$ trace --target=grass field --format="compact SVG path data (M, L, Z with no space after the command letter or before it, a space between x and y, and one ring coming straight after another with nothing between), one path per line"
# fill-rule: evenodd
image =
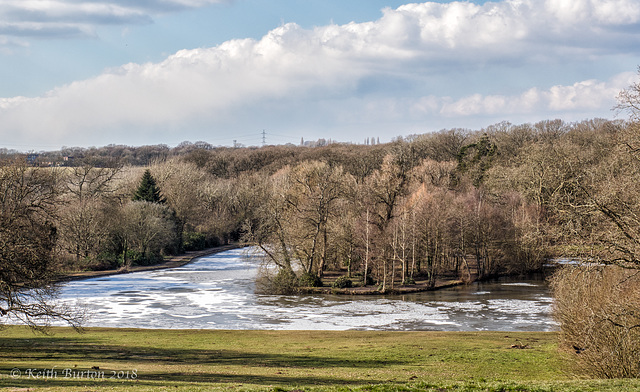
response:
M19 391L30 389L60 391L242 391L249 390L278 391L304 390L323 391L559 391L617 391L640 390L640 380L597 380L581 379L572 374L569 361L557 351L555 333L521 332L513 333L497 332L459 333L453 332L287 331L164 330L107 329L91 328L81 335L67 328L53 328L50 335L39 335L21 327L8 327L0 331L0 388ZM527 345L525 349L510 348L513 344Z

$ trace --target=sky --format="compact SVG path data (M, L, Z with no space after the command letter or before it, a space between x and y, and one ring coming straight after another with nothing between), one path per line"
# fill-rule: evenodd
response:
M613 111L619 91L637 81L640 62L640 0L556 0L434 1L418 3L383 0L4 0L0 2L0 148L30 151L123 144L133 146L203 141L216 145L261 145L263 130L269 145L321 139L360 143L371 136L385 142L397 137L455 128L480 129L504 121L520 124L558 118L570 123L594 118L625 119L624 114Z

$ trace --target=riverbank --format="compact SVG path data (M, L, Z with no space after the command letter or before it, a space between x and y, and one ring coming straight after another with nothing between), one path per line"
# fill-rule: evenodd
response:
M94 271L83 271L64 274L60 277L59 281L66 281L86 279L100 277L137 272L158 270L181 267L191 262L197 258L230 250L240 248L241 244L236 243L220 246L197 251L189 251L181 255L173 256L167 256L163 262L158 264L147 266L134 266L112 270Z
M323 294L346 295L401 295L424 292L439 290L467 284L471 283L477 280L477 267L471 269L467 280L450 277L444 277L435 280L432 286L429 280L416 278L412 284L401 284L399 281L394 284L388 281L384 290L381 289L381 285L374 285L362 286L361 283L354 283L357 278L353 278L354 287L342 288L333 287L334 282L347 274L346 270L340 271L329 271L324 273L322 280L324 286L316 287L303 287L299 288L299 292L303 294Z
M400 295L438 290L463 285L466 283L462 280L453 279L451 280L437 280L432 287L427 281L417 281L416 283L408 285L396 285L392 288L388 287L383 291L376 285L352 287L350 288L337 288L331 287L332 280L327 280L327 286L319 287L303 287L299 289L302 294L325 294L348 295Z
M466 284L462 279L441 279L436 281L434 286L429 285L428 281L417 281L413 284L403 285L396 284L393 288L389 284L385 291L380 290L377 285L359 286L348 288L333 288L332 283L343 274L328 271L325 275L323 287L299 287L300 294L324 294L347 295L399 295L438 290ZM68 273L61 276L58 281L62 282L66 281L79 280L138 272L177 268L188 264L197 258L240 248L243 246L238 243L224 245L197 251L191 251L175 256L167 256L162 263L146 266L133 266L118 269L97 271L83 271Z
M397 283L393 286L389 283L384 291L377 285L361 286L357 285L349 288L337 288L331 286L334 281L346 273L332 271L326 272L323 279L324 285L320 287L298 287L299 294L327 294L356 296L379 295L401 295L439 290L464 285L477 280L477 274L473 268L467 282L461 279L437 279L434 285L430 285L428 280L417 280L412 284L404 285ZM148 266L135 266L115 270L93 271L84 271L64 274L58 281L65 281L78 280L137 272L167 269L182 267L197 258L243 247L239 242L198 251L186 252L182 255L166 257L164 262Z
M580 378L571 373L568 358L557 350L557 334L546 332L476 332L458 333L436 332L312 331L154 330L89 328L81 335L68 328L53 328L50 335L34 335L28 328L11 326L0 331L0 387L11 390L84 391L154 391L158 390L185 391L393 391L557 391L640 391L640 380L595 380Z

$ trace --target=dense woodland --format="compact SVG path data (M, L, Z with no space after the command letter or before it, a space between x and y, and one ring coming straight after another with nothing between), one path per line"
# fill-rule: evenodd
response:
M268 146L257 148L216 148L204 143L184 143L173 149L163 146L68 149L26 157L11 151L3 151L2 190L2 236L9 237L17 230L10 225L38 224L38 229L2 252L30 248L34 256L49 252L55 270L111 269L159 262L164 255L236 241L261 247L276 268L272 278L276 291L290 291L297 285L320 285L325 274L346 276L338 284L373 285L383 291L419 280L433 286L440 277L473 279L538 270L549 257L604 258L618 264L636 263L638 240L636 230L640 201L636 123L595 119L571 124L558 120L519 125L503 122L478 131L455 129L397 139L387 144L361 145L335 143L320 147ZM9 222L11 209L25 209L25 221ZM155 187L158 198L140 197L141 188ZM45 232L36 243L32 237Z

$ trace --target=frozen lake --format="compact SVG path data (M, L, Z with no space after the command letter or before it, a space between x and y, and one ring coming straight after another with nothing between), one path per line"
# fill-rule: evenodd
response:
M305 330L436 330L459 331L489 330L512 331L524 330L535 331L552 330L555 325L550 316L551 298L546 284L541 280L519 281L505 280L402 296L344 296L322 295L288 296L256 295L254 281L260 258L248 254L246 249L238 249L200 258L182 268L135 273L68 282L61 287L61 300L72 302L78 301L89 307L92 315L85 326L187 329L272 329Z

